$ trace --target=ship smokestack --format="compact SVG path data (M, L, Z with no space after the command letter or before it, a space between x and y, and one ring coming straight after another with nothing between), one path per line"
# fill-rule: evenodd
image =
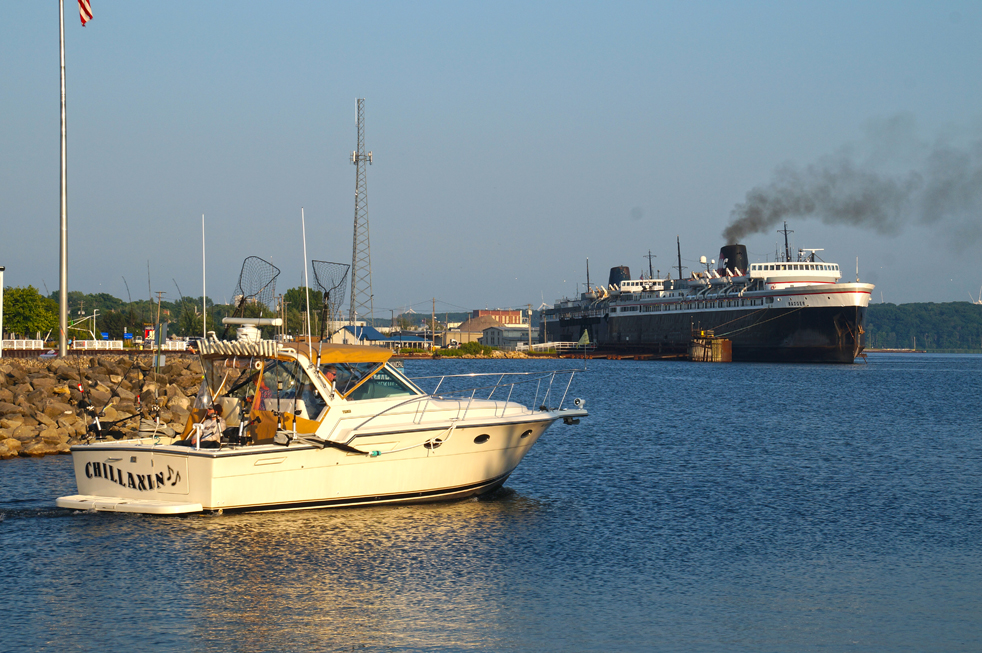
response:
M729 244L722 247L719 254L718 263L719 265L718 270L721 274L725 274L725 270L729 269L735 274L740 275L745 273L749 268L749 266L746 246L741 244Z
M612 285L618 287L621 282L625 280L631 280L630 271L628 266L617 266L610 269L608 284L608 286Z

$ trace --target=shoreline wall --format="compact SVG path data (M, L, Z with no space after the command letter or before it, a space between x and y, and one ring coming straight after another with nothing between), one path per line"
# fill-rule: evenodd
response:
M168 354L167 364L155 375L149 353L141 356L121 355L86 356L73 354L63 359L44 360L24 358L0 359L0 459L68 453L71 445L84 442L87 436L86 427L92 420L91 415L83 412L79 404L84 398L102 413L99 421L105 426L122 419L115 427L121 437L135 437L141 419L147 417L154 403L161 405L161 424L179 432L183 430L201 380L201 368L196 356ZM85 396L78 388L80 382L86 391Z

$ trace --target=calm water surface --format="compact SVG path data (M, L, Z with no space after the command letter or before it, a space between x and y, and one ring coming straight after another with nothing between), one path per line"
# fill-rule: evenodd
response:
M850 366L729 365L594 361L574 382L571 395L584 397L592 414L577 427L556 425L540 440L500 493L488 500L433 505L169 518L64 512L54 506L54 497L76 492L69 456L0 461L0 651L285 651L650 651L954 651L982 649L982 444L978 419L982 402L982 356L873 355L869 363ZM557 361L445 361L406 363L409 375L557 367Z

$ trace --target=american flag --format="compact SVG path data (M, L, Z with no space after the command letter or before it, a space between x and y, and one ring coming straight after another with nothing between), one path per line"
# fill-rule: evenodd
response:
M92 12L89 0L78 0L80 17L83 28L87 22L92 19Z

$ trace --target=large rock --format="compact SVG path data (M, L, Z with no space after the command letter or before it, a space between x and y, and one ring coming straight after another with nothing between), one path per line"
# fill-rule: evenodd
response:
M167 407L171 410L179 409L188 412L192 401L187 397L183 395L178 395L169 398L167 405Z
M55 420L43 413L44 412L35 413L35 418L44 426L49 426L47 427L55 426L56 424Z
M18 427L24 423L24 417L21 415L16 415L12 414L0 419L0 428L11 429Z
M43 409L46 399L53 395L48 390L40 389L29 393L26 396L27 401L34 406Z
M23 370L18 367L11 366L11 367L7 373L7 376L18 384L23 383L27 380L27 373Z
M0 402L7 403L12 403L14 399L14 395L9 389L5 388L0 388Z
M56 428L47 428L39 434L40 439L46 442L53 443L60 443L67 442L69 438L68 434L59 430Z
M20 456L39 457L60 452L61 443L49 442L42 440L38 440L26 445L20 452Z
M62 380L69 381L77 382L79 380L79 376L77 370L69 366L65 365L60 368L57 373L57 377Z
M48 376L39 376L31 380L31 384L35 390L45 390L49 392L58 384L57 380Z
M186 395L188 390L192 390L196 392L201 383L201 375L185 375L178 378L175 382L176 385L185 391Z
M166 365L160 369L160 373L167 376L170 376L178 374L184 371L185 367L178 363L173 363Z
M89 400L97 407L101 407L108 404L111 398L110 392L94 388L89 390Z
M104 360L100 360L99 366L111 377L116 375L117 381L124 373L119 366L108 360L102 359Z
M22 425L13 430L12 437L22 442L28 442L34 440L37 433L37 431L33 426Z
M50 401L44 410L44 414L54 419L57 419L66 415L74 415L75 411L71 405L57 401Z
M14 438L8 438L1 441L0 442L9 449L15 452L15 453L19 451L24 447L21 441Z

